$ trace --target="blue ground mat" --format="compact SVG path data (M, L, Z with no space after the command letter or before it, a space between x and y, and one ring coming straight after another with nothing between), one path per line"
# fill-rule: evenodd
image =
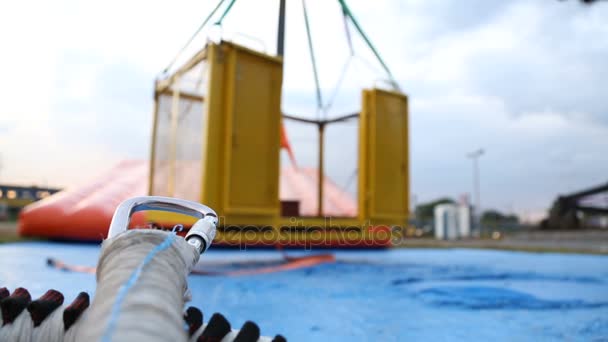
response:
M456 249L396 249L381 251L335 251L337 263L278 273L235 277L217 276L190 276L189 284L193 297L192 305L201 308L208 319L213 312L222 312L238 329L247 319L259 323L263 334L270 335L281 333L291 341L324 340L341 341L454 340L531 341L554 340L586 341L608 339L608 256L552 254ZM93 275L67 272L49 268L46 264L47 257L54 257L69 263L95 266L99 246L42 242L0 244L0 285L13 289L20 286L29 289L33 297L41 296L49 287L62 291L70 302L81 290L94 294L95 280ZM274 251L212 250L204 255L201 267L208 269L235 269L279 262L281 255ZM292 251L291 255L304 255L317 252Z

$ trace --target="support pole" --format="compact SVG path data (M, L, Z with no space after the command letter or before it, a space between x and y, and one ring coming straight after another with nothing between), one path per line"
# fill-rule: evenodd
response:
M479 149L468 154L467 157L471 159L473 164L473 190L475 198L475 204L473 207L473 214L474 224L478 230L480 237L482 233L481 216L481 200L480 189L479 158L486 152L482 149Z
M285 0L280 0L279 14L279 18L277 36L277 55L283 57L284 55L285 28L286 13L285 10Z
M181 75L176 77L174 85L176 89L173 94L170 117L171 121L169 160L168 180L167 185L167 195L171 197L175 195L174 193L175 189L176 169L177 147L178 132L177 131L179 120L180 109L179 107L180 87Z
M322 217L323 215L323 196L324 162L324 137L325 123L319 123L318 127L319 131L319 144L318 159L319 157L318 164L318 209L317 216Z
M148 195L156 195L154 192L154 181L155 171L156 149L157 130L158 118L158 107L159 96L155 89L154 96L153 121L150 155L149 169L148 182Z
M473 159L474 167L474 183L475 199L476 205L478 212L478 214L481 218L481 206L480 185L480 178L479 165L479 161L478 157Z

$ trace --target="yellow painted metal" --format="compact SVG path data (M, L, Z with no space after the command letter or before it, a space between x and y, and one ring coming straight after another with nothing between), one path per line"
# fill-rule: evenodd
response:
M225 53L219 45L212 44L207 46L207 61L209 65L209 80L208 84L206 109L207 115L205 116L204 133L201 138L204 139L203 146L201 193L201 202L206 204L216 209L223 216L222 209L218 207L222 202L222 195L220 186L223 181L223 163L221 163L221 159L224 152L223 144L220 143L223 135L225 125L223 117L224 103L224 95L222 90L224 86Z
M177 131L179 115L180 115L179 107L179 81L180 79L179 76L175 79L176 89L172 97L172 102L170 116L171 120L170 137L169 163L168 182L168 194L173 197L175 194L175 178L177 177L176 170L176 166L177 136L178 132Z
M360 221L356 218L349 218L319 217L281 217L278 224L282 227L307 227L330 228L343 229L355 227L362 227L364 223Z
M278 229L240 230L220 229L214 241L220 244L235 245L260 245L273 246L277 244L282 245L313 246L340 246L344 247L353 246L362 247L367 245L371 247L388 246L393 239L399 237L388 230L373 229L368 225L362 225L355 219L335 219L329 220L315 217L297 218L297 222L287 218L281 218Z
M280 111L282 76L282 59L270 56L227 42L209 44L204 51L195 56L198 60L188 62L189 67L179 69L178 74L190 72L198 63L207 62L205 96L189 96L188 101L204 103L200 139L202 146L200 162L202 166L197 176L201 181L196 183L200 188L200 201L214 208L227 225L265 225L276 226L280 210L278 190L279 180ZM180 75L172 75L165 80L157 82L157 93L172 96L171 125L172 137L176 137L175 133L179 112L180 88L175 84L181 80ZM176 177L184 176L175 171L175 138L171 138L167 188L172 195ZM170 216L157 213L148 215L149 220L157 222L170 222ZM158 172L151 165L151 173Z
M299 246L314 245L330 245L346 247L351 246L363 247L366 244L371 247L379 247L378 241L390 240L391 236L384 231L379 234L357 229L345 231L335 231L309 230L303 231L283 231L277 232L276 230L258 231L246 231L242 232L234 231L218 231L214 240L214 244L224 244L236 246L241 245L271 246L280 245L295 245Z
M280 110L282 75L282 59L270 56L227 42L207 46L174 75L157 82L150 183L151 194L167 195L178 179L182 185L191 181L200 201L214 208L220 216L221 228L217 235L218 242L232 244L254 242L265 234L273 234L279 243L299 243L316 239L316 234L323 234L327 243L376 239L379 233L368 227L380 225L405 226L409 206L408 105L406 96L399 93L376 89L364 90L359 126L359 213L357 218L344 218L302 217L294 218L280 217L279 188ZM198 104L202 115L195 125L200 125L200 147L200 159L192 160L200 165L195 175L183 174L175 166L176 161L175 140L181 137L176 130L176 120L181 120L181 89L176 83L185 75L199 69L200 63L205 63L204 76L206 88L198 92L184 90L184 100ZM147 212L147 220L164 225L172 222L195 223L169 212ZM257 231L232 229L232 227L255 226ZM171 139L166 137L169 125Z
M150 168L149 193L152 195L171 196L169 185L170 180L169 171L172 163L171 156L171 150L174 143L171 139L175 138L171 131L171 108L173 100L172 96L156 93L155 98L154 126L153 129Z
M303 217L293 218L283 217L278 220L278 229L267 222L239 217L231 219L228 225L224 216L220 220L220 226L213 243L236 246L259 245L273 246L278 245L293 245L302 246L313 245L340 246L344 247L351 246L361 247L365 246L376 247L380 245L389 245L388 241L399 238L399 236L387 230L374 230L368 222L361 222L355 218L335 218ZM193 225L196 219L179 214L156 211L147 211L146 216L148 221L169 228L173 222L180 222L187 226Z
M369 187L369 144L368 139L369 141L370 111L371 103L370 99L371 95L369 90L363 90L362 92L361 111L359 117L359 146L358 169L358 217L361 221L366 220L369 216L369 208L368 204L370 195Z
M277 222L278 226L283 227L299 227L297 228L308 227L329 228L336 229L346 229L356 227L363 227L364 223L355 218L342 218L302 217L281 217ZM191 225L197 222L195 218L176 213L161 211L150 211L146 213L146 217L150 222L154 222L167 227L167 223L180 222L186 225ZM235 225L255 225L251 222L232 219L230 224ZM270 226L266 220L256 226ZM221 225L226 225L225 217L221 217L220 222Z
M282 60L269 56L229 43L224 42L219 45L209 45L210 73L207 100L208 113L205 170L201 201L215 208L225 219L226 224L259 224L274 225L279 215L278 182L279 178L280 102L282 79Z
M234 48L228 60L227 72L229 76L225 89L227 93L225 145L225 174L227 178L224 184L224 214L229 215L263 215L273 219L279 216L278 184L279 176L280 112L280 98L282 78L282 63L267 59L255 54L250 54L246 50Z
M155 91L154 99L153 118L152 132L151 136L152 138L150 152L149 172L148 181L148 194L151 195L153 191L154 183L155 166L156 146L156 140L158 120L158 95ZM155 81L155 90L157 85Z
M360 123L359 192L359 217L363 220L369 220L372 224L405 225L409 208L409 180L408 111L408 101L406 96L402 94L379 89L363 90L362 109Z
M325 175L324 170L324 152L325 130L325 126L325 124L318 125L319 142L318 143L318 172L317 177L318 181L317 196L317 206L318 204L317 212L317 216L321 217L324 216L323 206L324 192L324 179Z

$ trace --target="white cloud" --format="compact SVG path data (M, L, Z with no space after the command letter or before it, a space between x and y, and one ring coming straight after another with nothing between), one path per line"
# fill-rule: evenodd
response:
M446 195L456 196L470 189L470 166L463 154L482 145L489 151L482 159L483 200L488 206L528 213L542 211L556 194L605 181L608 113L604 92L608 69L604 56L608 55L608 3L582 7L576 1L472 1L465 6L458 0L350 1L351 8L411 99L412 188L420 200ZM215 3L203 1L185 0L177 3L108 1L94 2L31 0L11 3L9 10L0 12L0 30L11 33L1 35L3 78L0 88L4 104L0 110L1 181L71 185L123 158L147 158L151 116L153 79L174 56ZM314 85L300 1L288 1L283 107L289 112L313 116L315 112ZM349 52L338 2L311 0L307 1L324 99L328 100ZM275 49L277 1L237 1L221 31L224 36L272 53ZM351 25L356 54L330 116L357 110L360 104L359 88L371 86L386 76ZM344 158L337 166L328 165L328 173L343 185L355 166L352 127L343 127L328 136L328 160ZM316 164L316 132L290 124L289 131L302 164ZM183 55L182 60L204 44L207 33L219 34L217 28L206 29Z

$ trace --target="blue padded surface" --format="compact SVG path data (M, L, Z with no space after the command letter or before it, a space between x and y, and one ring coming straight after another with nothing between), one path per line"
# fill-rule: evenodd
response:
M606 338L608 334L608 256L550 254L458 249L397 249L385 251L336 251L337 263L280 273L236 277L214 276L190 276L189 284L193 297L192 305L199 307L208 319L213 312L222 312L237 329L247 320L256 321L265 335L283 334L291 341L322 340L346 341L449 340L536 341L560 339L585 341ZM82 290L94 294L95 280L93 275L59 271L46 266L46 257L55 257L70 264L95 265L100 246L42 242L0 244L0 285L13 289L20 286L28 288L34 298L53 288L63 292L69 302ZM240 262L278 262L281 256L275 251L211 250L204 255L201 268L230 269L243 267ZM293 252L292 256L318 252Z

